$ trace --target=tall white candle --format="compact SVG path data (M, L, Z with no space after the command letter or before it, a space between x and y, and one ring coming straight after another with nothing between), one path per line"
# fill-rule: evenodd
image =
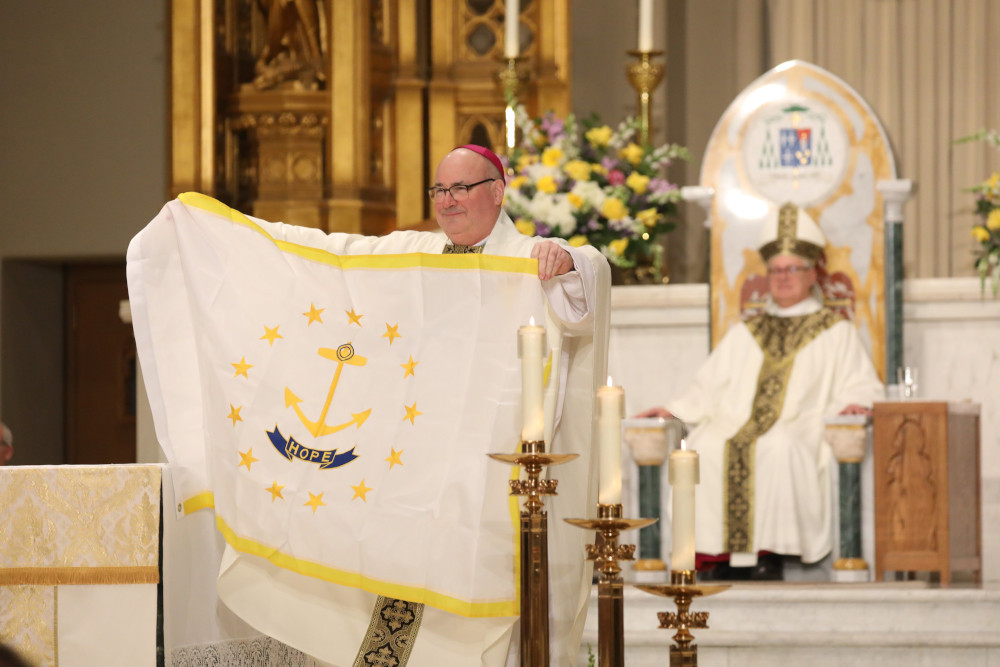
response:
M638 50L644 52L653 51L653 4L652 0L639 0L639 18L638 41Z
M604 504L621 504L621 423L624 412L624 389L613 385L610 376L607 385L598 388L597 395L599 450L599 503Z
M533 317L528 325L520 327L518 333L518 354L521 360L522 382L522 440L527 442L544 440L543 385L543 359L545 347L545 327L535 325Z
M697 452L685 449L683 439L681 448L672 452L669 457L669 480L672 492L672 506L671 529L672 553L670 566L672 570L695 570L695 547L694 542L695 528L695 486L699 480L699 458Z
M504 56L507 58L513 58L519 56L519 0L506 0L505 7L504 48Z

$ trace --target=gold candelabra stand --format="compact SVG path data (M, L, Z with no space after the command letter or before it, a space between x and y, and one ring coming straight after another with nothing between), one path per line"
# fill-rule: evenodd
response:
M513 57L505 57L506 67L500 71L497 75L504 93L505 105L505 129L504 146L508 154L512 151L516 143L516 125L515 110L518 100L518 92L521 84L526 78L519 65L527 59L523 55Z
M630 56L637 58L637 62L628 64L626 68L628 80L638 94L638 114L640 125L640 132L643 145L650 145L652 132L651 114L652 100L652 92L663 79L665 72L665 64L652 62L652 58L664 54L661 50L643 51L631 50L627 52Z
M634 560L635 545L618 545L618 538L621 531L641 528L654 523L657 519L634 519L622 518L622 504L598 504L597 519L565 519L568 523L581 528L596 531L595 544L587 544L587 559L595 562L595 569L599 572L598 589L598 660L601 667L624 667L623 583L619 561Z
M577 454L546 454L544 441L521 441L520 454L488 454L492 459L522 467L527 479L510 480L510 495L526 496L520 516L520 565L521 599L520 632L520 664L525 667L546 667L550 664L549 653L549 610L547 528L547 514L544 510L543 496L556 495L557 479L541 479L542 470L547 466L564 463L577 458Z
M673 598L677 606L677 612L659 612L660 629L673 629L678 631L672 637L675 643L670 647L670 667L697 667L697 645L692 642L694 638L689 629L707 629L708 612L690 612L690 605L694 598L717 594L729 588L729 585L695 585L695 570L670 570L670 584L636 585L640 590L660 596Z

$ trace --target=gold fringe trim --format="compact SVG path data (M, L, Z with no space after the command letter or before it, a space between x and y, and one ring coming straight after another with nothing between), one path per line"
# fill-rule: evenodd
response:
M157 566L137 566L135 567L32 567L0 568L0 585L6 586L15 585L105 585L128 584L159 584L159 574Z
M53 633L52 642L54 662L54 667L59 667L59 641L58 643L59 631L58 621L59 615L59 608L58 604L59 590L57 586L53 588L53 607L52 630Z

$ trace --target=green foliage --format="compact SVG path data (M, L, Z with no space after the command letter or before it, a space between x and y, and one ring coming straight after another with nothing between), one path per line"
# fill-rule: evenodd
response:
M1000 286L1000 173L994 171L988 179L967 189L976 195L975 209L979 219L970 232L980 245L974 265L980 277L983 292L989 279L993 296L997 297ZM959 144L974 141L982 141L1000 149L1000 133L995 130L982 130L976 133L961 138L955 142Z

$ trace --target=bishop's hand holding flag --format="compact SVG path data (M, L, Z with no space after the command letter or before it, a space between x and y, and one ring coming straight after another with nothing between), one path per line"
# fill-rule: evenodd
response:
M516 327L532 318L552 322L532 259L491 255L440 255L443 235L405 232L379 238L318 232L247 217L206 196L190 193L170 202L128 248L128 278L136 341L158 438L173 468L179 516L213 506L217 527L227 544L219 585L220 598L254 627L327 662L350 665L366 633L375 600L398 599L428 605L410 664L432 664L443 657L503 656L517 607L517 505L506 493L509 469L491 464L485 453L516 450L522 425ZM583 494L593 485L584 462Z

